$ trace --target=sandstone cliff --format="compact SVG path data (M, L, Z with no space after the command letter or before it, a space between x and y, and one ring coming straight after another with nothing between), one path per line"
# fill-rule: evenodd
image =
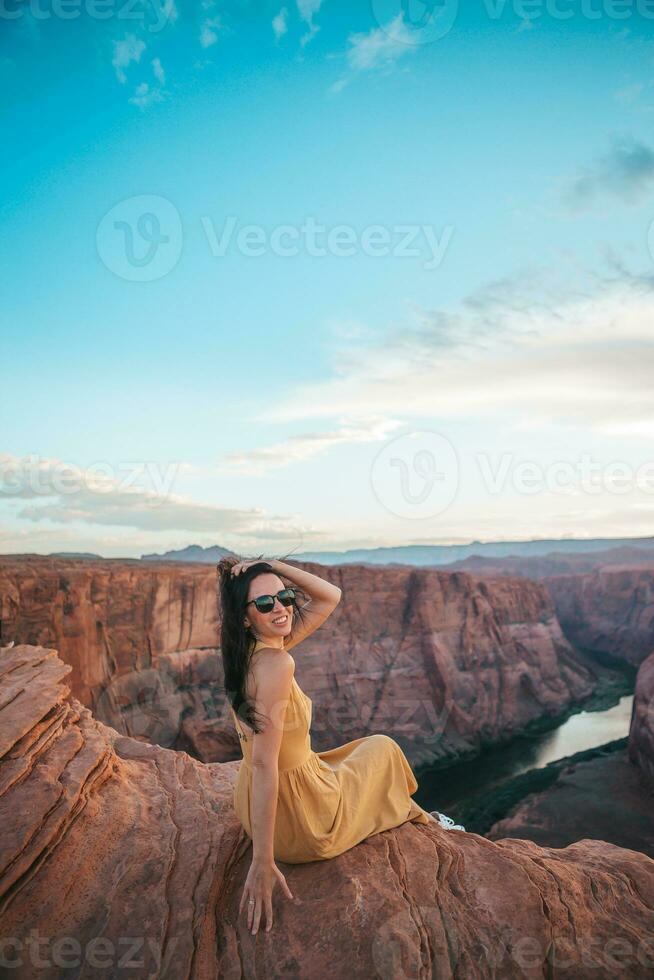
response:
M637 765L649 783L654 789L654 651L640 668L637 679L629 741L629 756L632 762ZM654 823L654 807L652 822Z
M0 651L0 939L6 972L19 980L50 980L65 975L163 978L169 980L257 977L348 980L407 977L530 978L555 975L602 980L643 977L654 968L654 861L598 841L585 841L564 850L547 850L522 841L491 842L475 835L410 823L372 837L334 860L297 866L280 864L296 900L292 902L276 891L274 930L251 936L237 910L252 851L230 807L236 764L204 765L183 754L130 739L102 725L69 693L64 681L71 671L52 650L22 646Z
M215 569L191 565L142 563L137 561L55 559L57 558L0 556L0 620L2 642L31 643L56 647L62 659L73 668L70 680L73 695L91 708L108 682L116 676L155 667L162 654L192 647L216 646L218 625L215 592Z
M542 580L554 599L558 617L567 637L579 648L623 660L637 668L654 648L654 565L630 568L604 568L586 574L552 576Z
M344 565L336 571L344 599L326 625L294 652L300 683L314 700L313 745L318 751L374 731L385 731L400 743L414 764L454 759L513 736L534 722L551 719L592 692L594 681L562 634L549 593L538 584L522 579L480 580L464 573L447 573L430 569L378 569Z
M514 736L531 724L551 721L592 693L595 681L562 634L551 599L542 585L520 578L483 581L461 572L403 568L384 569L350 565L331 569L309 564L308 569L334 580L343 589L343 601L321 630L293 650L299 683L314 702L312 737L316 751L374 732L386 732L398 741L414 765L452 760ZM3 640L54 646L72 667L72 692L100 718L124 733L170 747L184 748L205 761L225 761L240 754L222 690L214 568L198 565L0 557L0 616Z

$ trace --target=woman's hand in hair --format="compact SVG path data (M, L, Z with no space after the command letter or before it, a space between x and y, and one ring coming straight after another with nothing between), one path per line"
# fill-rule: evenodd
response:
M266 932L270 931L273 922L272 907L272 896L276 884L280 884L287 898L294 899L284 876L273 861L253 859L245 884L239 907L239 915L245 910L247 917L247 928L255 935L258 930L263 911L265 911L266 925Z
M235 576L240 574L252 565L261 563L265 559L261 558L257 558L255 559L246 559L236 560L231 569L231 574Z

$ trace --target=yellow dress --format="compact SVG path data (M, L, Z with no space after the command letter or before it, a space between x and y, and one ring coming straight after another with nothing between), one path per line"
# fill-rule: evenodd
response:
M275 859L292 864L328 859L337 856L370 836L410 821L425 824L435 819L410 797L419 788L414 773L400 746L386 734L376 734L356 739L336 748L318 753L312 750L309 731L311 722L312 701L301 689L293 676L290 697L284 717L284 728L279 757L279 787L273 845ZM235 713L230 708L241 743L243 758L239 769L233 797L235 811L248 836L252 837L251 813L252 785L252 733L241 728Z

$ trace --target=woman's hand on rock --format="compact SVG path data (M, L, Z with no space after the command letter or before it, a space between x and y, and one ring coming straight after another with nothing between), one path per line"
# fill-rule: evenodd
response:
M266 920L266 931L269 932L272 927L273 918L272 913L272 897L275 886L278 882L289 899L294 898L284 876L274 862L262 862L253 860L246 880L239 908L239 916L245 909L248 930L256 935L264 909Z

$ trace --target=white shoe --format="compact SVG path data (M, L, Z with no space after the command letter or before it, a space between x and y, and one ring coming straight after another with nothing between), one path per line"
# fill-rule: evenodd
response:
M442 828L450 830L458 830L465 831L464 825L456 824L453 819L437 811L430 811Z

